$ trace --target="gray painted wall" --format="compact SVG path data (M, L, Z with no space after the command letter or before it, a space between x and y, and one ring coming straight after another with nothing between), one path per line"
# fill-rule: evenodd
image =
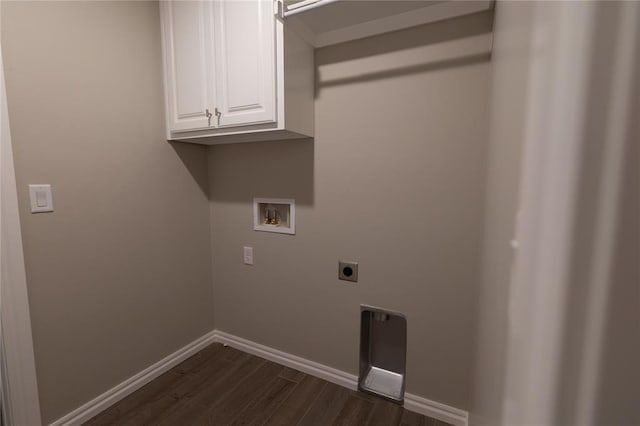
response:
M498 2L493 78L503 84L490 92L491 13L485 13L322 49L317 52L316 140L205 147L164 142L158 6L156 2L2 2L2 38L43 422L50 423L215 327L228 332L356 374L357 370L359 303L367 303L405 312L409 321L408 392L470 410L473 424L499 424L511 237L517 201L517 183L528 54L528 4ZM637 424L638 369L628 368L639 357L640 343L631 326L638 323L638 145L629 141L624 188L599 383L597 423ZM254 197L296 197L298 210L296 237L253 232L250 201ZM26 184L53 183L55 213L30 215ZM352 284L336 280L338 258L360 261L360 283ZM563 380L572 402L573 359L568 351ZM255 247L255 266L242 265L243 245ZM490 96L495 114L489 120Z
M485 166L488 145L490 60L492 13L484 13L317 50L316 139L312 140L215 146L209 152L211 225L216 328L221 330L352 373L357 374L360 303L376 305L406 313L408 320L408 392L465 409L470 408L472 349L477 291L480 280L480 255L485 193ZM252 230L252 197L296 198L296 236L256 232ZM358 284L337 281L337 263L339 259L360 261ZM242 246L254 246L254 266L242 264Z
M636 425L640 423L640 407L638 403L640 392L640 369L637 364L640 354L640 267L638 260L640 247L640 121L632 120L627 147L624 171L613 268L609 293L600 368L594 424ZM637 89L634 104L635 118L640 112L640 89ZM640 56L638 56L636 70L640 71Z
M212 329L213 319L205 148L192 145L169 145L164 137L159 16L156 2L2 2L2 42L24 245L37 372L43 421L48 424ZM55 213L34 215L29 213L27 185L31 183L52 183Z

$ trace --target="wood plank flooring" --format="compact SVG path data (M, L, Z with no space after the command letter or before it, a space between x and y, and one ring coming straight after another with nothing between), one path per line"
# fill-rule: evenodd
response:
M306 374L219 344L212 344L90 420L84 424L90 426L115 425L268 425L272 426L359 425L446 426L446 423L407 411L400 406L372 396L347 389Z

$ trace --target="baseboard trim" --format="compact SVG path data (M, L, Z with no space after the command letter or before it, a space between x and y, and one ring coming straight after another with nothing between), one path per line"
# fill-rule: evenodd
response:
M237 349L269 360L353 390L357 389L357 376L285 352L241 338L225 332L214 330L214 341L228 345ZM468 412L457 408L453 407L412 394L406 392L405 397L404 408L410 411L425 415L448 423L457 426L468 426Z
M418 396L410 393L405 394L404 408L407 410L428 416L437 419L455 426L468 426L468 412L464 410Z
M242 351L274 362L303 372L347 388L355 390L357 386L357 377L351 374L275 349L217 330L214 333L214 340Z
M137 390L146 384L212 343L217 342L303 372L353 390L357 389L357 377L352 374L321 364L263 345L215 329L121 383L52 423L48 426L75 426L80 425ZM468 412L412 394L406 392L404 407L405 409L443 421L456 426L468 426Z
M215 331L212 331L197 339L159 361L78 408L50 424L49 426L73 426L80 425L137 390L154 379L180 363L209 345L215 342Z

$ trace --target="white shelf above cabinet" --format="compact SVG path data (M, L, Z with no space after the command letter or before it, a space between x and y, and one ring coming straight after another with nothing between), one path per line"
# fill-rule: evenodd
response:
M444 1L418 0L309 0L296 1L285 1L280 7L281 14L286 24L296 31L305 41L315 47L322 47L393 31L491 9L493 0L448 0Z

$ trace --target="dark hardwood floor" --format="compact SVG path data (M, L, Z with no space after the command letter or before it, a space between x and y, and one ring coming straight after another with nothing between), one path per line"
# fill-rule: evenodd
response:
M446 423L407 411L400 406L372 396L350 390L300 372L219 344L213 344L162 375L89 421L85 425L95 426L102 425L298 425L388 425L445 426Z

